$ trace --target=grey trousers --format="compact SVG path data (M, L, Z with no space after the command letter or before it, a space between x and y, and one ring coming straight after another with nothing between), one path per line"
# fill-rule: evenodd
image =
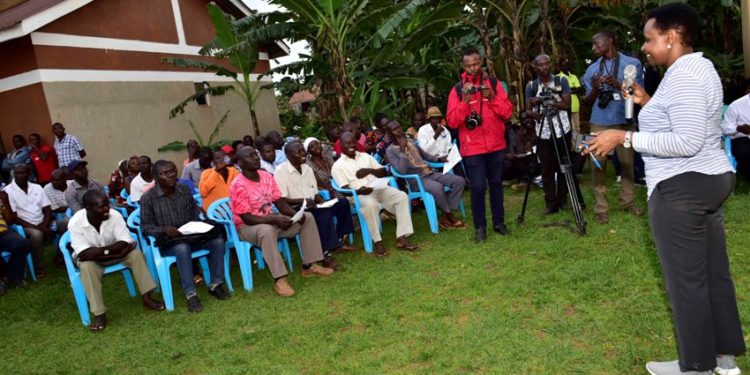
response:
M735 174L710 175L688 172L673 177L659 183L651 194L648 204L652 233L659 255L672 310L679 350L679 364L682 371L705 371L715 368L717 354L741 355L746 351L737 306L734 286L730 272L726 244L722 205L732 190L735 183Z
M261 247L263 256L274 279L277 279L288 274L285 264L278 250L278 238L292 238L299 233L303 260L304 264L314 263L323 260L323 253L315 219L311 213L306 211L304 224L295 223L285 231L276 226L265 224L261 224L250 226L244 224L238 227L238 234L241 239Z
M465 185L465 180L458 176L451 174L444 174L435 172L422 177L422 182L426 190L433 195L437 207L444 213L448 213L458 209L459 203L461 200ZM450 192L445 192L445 186L450 188Z

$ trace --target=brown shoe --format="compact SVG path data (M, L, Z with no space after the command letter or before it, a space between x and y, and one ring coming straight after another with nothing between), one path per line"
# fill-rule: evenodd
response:
M336 272L330 268L324 267L314 262L308 269L302 269L302 276L305 277L313 276L317 275L322 276L328 276Z
M333 269L334 271L338 271L339 266L335 259L330 256L326 256L323 261L320 262L323 267Z
M386 249L383 245L381 240L381 242L375 243L374 246L374 255L377 257L383 257L387 255L388 255L388 253Z
M631 206L626 208L625 209L626 212L638 217L643 215L644 211L640 208L635 206Z
M608 222L608 214L604 213L600 213L595 215L595 219L596 223L601 224L607 224Z
M106 315L104 314L100 314L102 315L94 316L94 320L92 322L88 327L91 332L95 332L95 333L103 331L106 327L107 323Z
M290 297L295 295L295 291L290 285L285 277L281 277L283 278L278 279L274 285L274 289L279 296L284 297Z
M151 292L146 292L142 297L142 303L144 308L149 310L158 311L162 311L166 308L163 302L153 299Z

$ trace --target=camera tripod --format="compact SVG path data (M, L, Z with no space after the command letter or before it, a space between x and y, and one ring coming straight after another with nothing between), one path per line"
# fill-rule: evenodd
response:
M559 223L547 224L543 226L563 226L569 228L572 232L582 235L586 235L586 223L583 216L582 204L579 198L579 187L572 170L572 165L567 146L563 147L566 141L564 136L558 139L555 128L553 119L557 117L558 123L562 124L558 110L551 105L544 104L543 109L541 123L539 130L537 133L536 150L532 153L533 161L527 170L527 184L521 213L517 218L517 223L522 224L524 221L531 185L532 172L538 163L537 152L542 132L546 125L550 131L550 135L560 172L564 177L576 224L574 228L568 220ZM562 141L563 145L559 145Z

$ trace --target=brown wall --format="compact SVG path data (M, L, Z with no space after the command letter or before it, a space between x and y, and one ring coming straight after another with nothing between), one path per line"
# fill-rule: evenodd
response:
M29 134L36 132L41 134L44 141L51 144L55 141L51 132L51 125L50 116L44 94L42 84L36 84L0 93L0 133L2 136L3 146L6 152L13 149L12 144L12 136L16 134L20 134L28 137Z
M15 39L4 43L0 43L0 78L3 78L26 72L37 68L37 63L30 37L26 36L21 38Z
M34 46L39 68L46 69L85 69L108 70L172 71L203 71L199 69L178 68L168 63L162 63L161 59L165 57L176 57L196 59L217 63L215 59L196 56L143 52L64 47L48 46ZM256 66L254 73L263 73L269 71L270 67L268 60L261 60ZM222 61L221 65L227 68L232 68L228 63Z
M188 45L203 46L212 40L214 35L214 28L207 11L207 7L208 1L200 0L179 0L180 10L185 31L186 42Z
M170 0L97 0L43 27L39 31L46 32L90 36L115 38L168 43L178 43L178 38Z
M220 133L219 139L237 139L246 134L252 134L250 116L242 100L235 94L229 93L221 97L211 97L211 107L200 107L194 104L188 106L185 113L174 119L168 119L169 110L194 91L193 82L104 82L100 83L76 82L55 82L43 84L49 107L49 112L53 122L62 122L69 133L79 137L88 153L86 160L90 162L91 176L101 182L106 181L118 161L134 154L147 154L155 160L162 158L180 162L185 158L185 153L157 153L157 148L174 140L184 141L195 137L187 124L189 119L198 127L203 137L207 138L216 123L226 111L230 111L226 125ZM275 98L271 91L265 90L257 104L257 115L263 133L273 129L279 129L279 121Z

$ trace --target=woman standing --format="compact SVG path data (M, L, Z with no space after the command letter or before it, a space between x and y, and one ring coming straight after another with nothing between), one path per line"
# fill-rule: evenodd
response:
M713 370L720 374L741 374L734 362L734 356L746 352L727 255L722 206L734 187L735 175L721 147L721 127L722 87L718 74L710 61L694 51L694 44L699 35L700 20L696 10L687 4L672 3L651 11L644 29L645 42L642 48L652 64L668 67L665 76L652 98L641 87L634 83L633 101L643 107L639 116L640 132L610 130L602 132L588 145L590 152L603 157L616 146L632 147L643 154L648 188L649 219L653 236L659 255L673 313L679 349L679 360L670 362L649 362L646 367L650 374L711 374Z

